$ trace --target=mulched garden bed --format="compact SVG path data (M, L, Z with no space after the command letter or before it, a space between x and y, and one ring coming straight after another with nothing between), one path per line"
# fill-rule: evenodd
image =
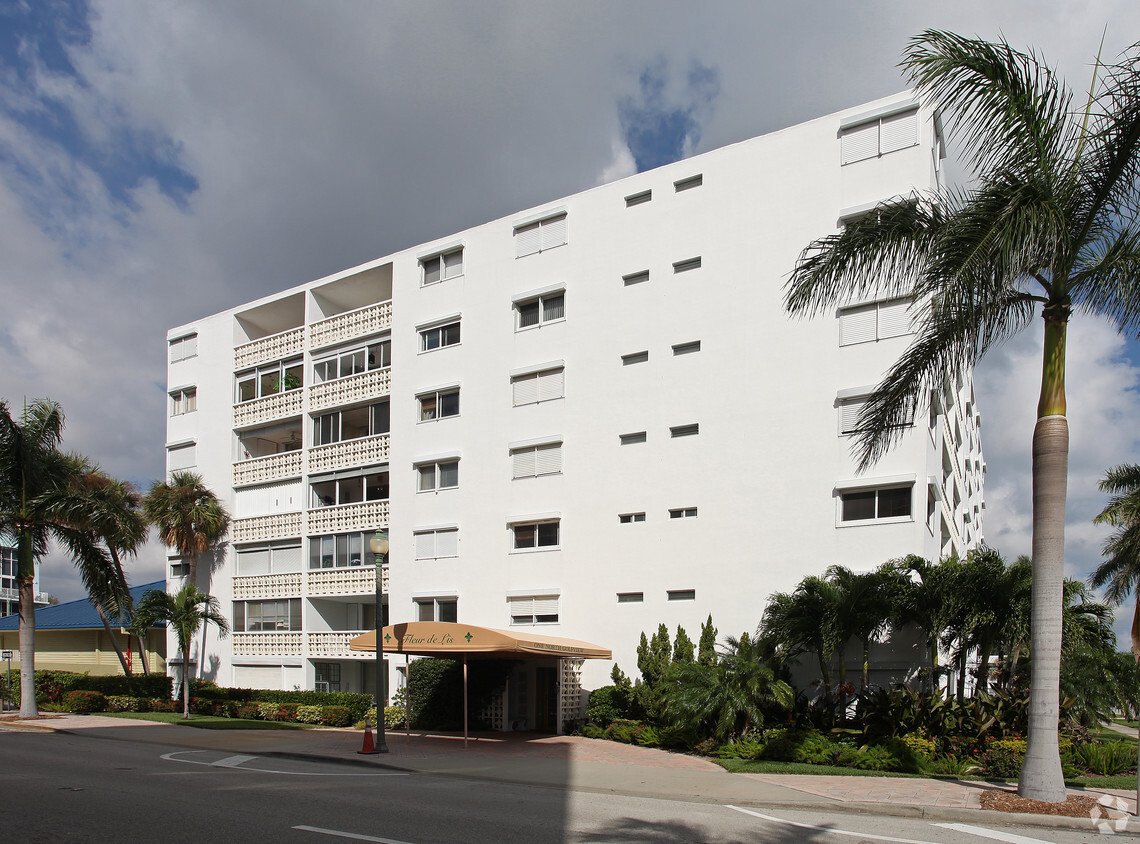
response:
M999 790L990 790L983 793L980 798L981 808L988 810L1016 813L1023 813L1090 818L1092 810L1098 807L1098 801L1096 797L1070 795L1065 803L1055 803L1033 800L1021 797L1014 792ZM1104 808L1100 806L1100 811L1105 812Z

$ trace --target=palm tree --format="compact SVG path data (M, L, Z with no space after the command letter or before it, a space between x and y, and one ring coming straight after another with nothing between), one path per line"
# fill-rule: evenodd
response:
M1131 629L1131 650L1136 660L1140 663L1140 587L1140 513L1140 465L1126 464L1111 469L1099 485L1101 491L1113 493L1109 502L1093 522L1100 524L1108 524L1117 528L1106 541L1103 552L1107 559L1090 575L1089 582L1095 588L1107 587L1104 598L1112 605L1118 606L1133 592L1137 598Z
M182 664L182 678L183 719L189 719L190 680L188 668L190 643L198 630L211 623L217 627L221 637L228 635L229 625L222 613L217 599L201 591L192 583L188 582L174 595L158 590L149 590L139 602L135 609L134 624L137 629L144 629L160 621L167 622L177 638Z
M791 313L811 316L860 296L913 296L916 306L914 341L884 377L862 411L856 442L862 468L870 467L904 432L913 413L947 375L973 365L991 348L1030 325L1039 307L1044 321L1044 353L1041 389L1033 438L1033 665L1028 749L1019 788L1021 796L1055 803L1066 799L1058 747L1058 706L1068 440L1065 391L1066 329L1074 310L1110 317L1123 332L1140 328L1140 229L1136 224L1140 200L1140 47L1135 47L1113 67L1097 63L1085 107L1074 107L1072 93L1036 53L938 31L928 31L910 41L901 64L917 90L947 112L978 179L970 187L884 202L874 212L806 247L785 290L785 305Z
M830 669L833 658L841 643L836 625L836 611L839 601L838 592L834 584L818 576L809 576L804 578L792 593L774 593L769 599L760 623L759 636L762 643L781 663L787 663L806 653L814 654L817 659L825 700L831 699L831 678Z
M928 653L931 692L938 688L938 677L942 670L939 664L940 642L952 621L959 592L955 583L960 561L955 557L949 557L938 563L933 563L917 555L910 555L893 562L896 567L916 577L898 591L895 613L896 623L913 623L923 630Z
M160 540L169 547L175 549L188 565L188 583L197 585L197 570L198 554L209 549L224 537L229 527L230 518L224 507L213 492L205 486L199 474L186 471L177 471L172 473L170 482L155 482L145 497L143 505L146 518L158 529Z
M846 684L846 644L853 638L860 642L862 657L861 690L865 692L869 686L869 654L871 642L885 633L890 624L893 607L891 597L891 575L888 566L874 571L857 573L841 565L832 565L825 571L825 576L837 589L839 599L836 609L836 622L841 642L839 647L840 663L840 682Z
M17 543L21 696L20 718L38 717L34 679L35 631L34 580L36 561L45 555L51 538L60 543L72 557L90 594L106 597L113 574L108 556L93 540L89 532L75 526L60 509L55 494L67 489L83 464L82 458L59 451L65 419L59 404L49 400L37 400L26 406L21 417L14 420L6 403L0 400L0 532L14 537Z

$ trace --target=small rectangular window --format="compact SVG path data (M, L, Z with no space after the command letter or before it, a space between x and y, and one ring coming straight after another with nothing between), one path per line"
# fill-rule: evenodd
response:
M458 531L455 527L436 530L420 531L414 532L415 546L415 559L420 560L427 559L448 558L458 556Z
M674 184L675 192L680 192L694 188L699 187L703 184L703 174L696 174L696 175L675 181Z
M668 510L670 519L693 518L697 517L697 507L692 507L690 508L677 508Z
M649 269L622 276L623 282L625 286L629 286L649 281L650 275Z
M421 351L429 351L444 347L460 344L460 321L425 329L420 331L421 343Z
M648 362L649 354L647 350L623 355L621 356L622 364L624 366Z
M458 461L443 462L423 464L417 467L419 479L418 484L418 491L422 492L453 488L458 487Z
M169 341L169 359L170 363L178 362L197 355L198 334L192 334L190 335Z
M451 416L459 415L459 389L455 388L420 395L417 398L420 410L419 421L430 421Z
M627 207L630 207L649 202L652 198L652 190L646 190L641 192L629 195L625 197L625 203Z
M691 601L696 599L695 589L685 589L683 590L667 590L667 599L670 601Z
M559 521L517 524L511 526L513 534L513 546L516 550L557 548L560 544L559 529L560 525Z
M909 518L912 514L912 485L900 487L891 487L883 489L872 489L854 490L841 493L840 518L842 522L865 521L880 519Z
M422 285L425 286L463 274L463 249L460 248L426 258L420 260L422 272Z
M511 380L514 406L530 404L556 399L564 398L564 368L556 368L513 376Z
M565 319L565 295L563 290L546 295L537 297L533 299L515 303L516 317L516 330L530 328Z
M527 478L560 473L562 468L562 444L559 442L519 448L511 450L510 454L512 461L512 475L513 479Z
M644 600L644 592L627 592L625 593L617 593L617 599L618 603L642 603Z
M171 402L171 415L176 416L196 411L196 387L190 387L180 390L176 390L170 394Z
M640 522L644 522L646 519L646 514L642 512L635 513L619 514L619 522L623 524L627 524Z
M673 263L673 272L677 274L693 270L700 268L702 264L702 258L699 256Z
M514 597L509 598L509 606L512 625L556 624L559 620L559 595L537 595Z
M619 440L621 445L627 445L645 443L647 438L647 433L643 430L642 432L638 432L620 435Z
M690 436L694 436L699 434L699 423L677 426L670 427L671 437L675 438Z
M514 229L514 236L516 244L516 257L522 257L548 250L567 243L567 213L553 215L538 221L519 226Z
M676 344L672 346L673 355L677 356L695 353L701 351L701 341L698 340L680 344Z

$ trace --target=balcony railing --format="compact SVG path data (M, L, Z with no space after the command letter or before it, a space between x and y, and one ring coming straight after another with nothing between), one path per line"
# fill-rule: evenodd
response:
M375 594L375 566L360 566L355 567L311 570L307 573L308 595L312 597ZM389 575L387 566L382 566L382 588L386 593L389 589Z
M318 410L342 405L387 395L390 391L391 368L376 369L339 379L309 386L310 410Z
M266 599L288 597L297 597L301 596L302 576L300 572L234 577L232 581L233 595L233 600Z
M234 405L234 427L239 428L251 425L300 415L302 411L303 390L295 389Z
M237 486L302 475L302 454L300 450L295 450L241 461L233 465L233 485Z
M233 542L241 542L301 536L301 512L268 515L233 520L231 536Z
M389 502L384 500L325 507L309 511L308 522L308 534L323 534L336 533L354 530L372 530L388 524L389 512Z
M340 631L312 632L307 634L308 648L308 657L333 657L374 658L374 654L368 652L352 651L349 647L349 642L354 638L370 631Z
M390 328L392 316L392 304L390 300L334 316L310 325L310 348L314 349L358 337L369 335Z
M0 599L12 601L19 601L19 592L17 588L0 588ZM45 592L35 592L33 598L35 605L42 606L49 604L50 594Z
M304 327L298 327L264 337L234 348L234 369L238 370L260 363L275 360L302 353L304 344Z
M309 450L309 472L314 473L344 467L370 465L387 462L389 456L390 434L381 434L317 447Z
M232 651L234 656L300 656L302 652L302 632L281 632L241 632L232 634Z

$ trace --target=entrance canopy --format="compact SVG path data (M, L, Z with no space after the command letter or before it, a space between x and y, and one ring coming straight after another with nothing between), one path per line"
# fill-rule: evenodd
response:
M588 659L612 659L612 651L590 643L572 639L506 631L459 623L422 621L394 624L383 628L383 649L385 653L455 658L478 656L499 658L530 659L558 657ZM376 648L375 631L370 631L350 640L350 650L374 652Z

